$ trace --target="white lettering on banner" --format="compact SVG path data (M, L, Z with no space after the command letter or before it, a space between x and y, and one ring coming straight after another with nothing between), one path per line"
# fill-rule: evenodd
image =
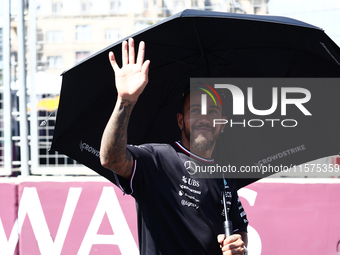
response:
M18 231L17 226L18 221L16 220L14 224L9 238L7 242L7 239L6 234L0 217L0 240L1 254L6 255L13 255L14 252L19 239L19 235Z
M255 255L261 255L262 245L261 239L257 231L252 227L248 225L248 241L249 239L248 245L248 249L250 254ZM238 192L238 196L241 197L245 198L248 202L250 206L254 206L257 195L257 192L247 188L241 188Z
M87 230L77 255L88 255L90 251L93 244L111 244L118 245L120 250L123 255L138 255L139 251L128 225L121 208L113 187L104 187L99 201L89 226ZM104 217L105 213L106 213L113 231L114 235L101 235L97 233Z
M25 187L23 192L22 197L19 204L18 216L19 226L19 231L21 230L26 214L27 214L30 220L33 230L35 236L38 244L41 255L60 255L66 236L72 218L82 189L80 188L70 188L65 206L60 223L58 230L56 234L54 242L50 234L48 227L41 205L36 188L29 188Z
M82 189L80 188L70 188L60 223L54 242L51 236L40 201L37 191L35 187L25 187L19 204L18 215L18 219L16 220L8 241L7 240L1 221L0 222L0 244L2 255L13 255L14 252L19 239L19 236L27 213L34 233L36 238L41 255L60 255L66 236L72 218Z
M239 197L241 197L245 198L248 202L250 206L254 206L257 195L257 192L247 188L242 188L237 192Z

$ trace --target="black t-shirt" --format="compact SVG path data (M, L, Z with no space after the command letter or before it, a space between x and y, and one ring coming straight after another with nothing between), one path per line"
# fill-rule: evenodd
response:
M177 141L174 145L162 144L147 144L139 146L127 146L134 158L134 168L131 180L127 180L117 176L117 183L125 193L130 194L135 198L137 211L140 253L144 255L205 254L221 254L221 250L217 241L217 234L223 234L224 211L222 201L223 183L225 186L225 196L230 219L233 223L234 231L247 231L248 220L237 195L236 186L233 180L192 178L185 166L187 161L197 160L202 164L213 164L213 160L205 159L190 153Z

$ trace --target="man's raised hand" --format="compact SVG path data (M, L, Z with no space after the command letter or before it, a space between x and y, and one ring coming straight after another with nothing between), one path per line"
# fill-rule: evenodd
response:
M100 150L100 161L103 167L107 168L124 178L130 179L133 168L133 158L130 152L126 149L127 143L127 131L129 119L133 108L148 81L148 73L150 61L144 61L145 47L144 41L140 43L137 58L135 61L135 55L134 42L131 37L128 42L124 41L122 44L122 67L120 68L117 63L113 52L109 52L109 59L115 74L115 78L118 95L115 107L103 133Z
M113 52L109 52L109 58L110 62L115 74L115 81L119 99L129 100L131 102L136 102L139 96L142 92L148 82L148 74L150 62L149 60L144 61L145 49L145 45L144 41L140 42L137 56L137 60L135 60L134 40L131 37L128 42L124 41L122 44L122 67L120 68L117 63Z

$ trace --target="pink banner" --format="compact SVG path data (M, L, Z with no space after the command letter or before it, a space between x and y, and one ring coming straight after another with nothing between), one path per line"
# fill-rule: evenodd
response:
M19 255L23 254L46 255L65 255L76 254L80 255L97 254L138 254L137 229L135 206L133 198L127 195L124 196L120 190L108 182L24 182L17 185L0 183L0 255ZM240 190L239 195L249 219L249 249L252 255L269 255L306 254L311 255L328 254L340 254L340 205L339 201L340 193L340 183L307 183L303 184L291 183L255 183Z
M250 249L252 249L252 255L267 254L283 255L292 254L303 254L314 255L325 254L329 255L334 254L340 254L340 183L308 184L278 183L255 183L240 192L243 205L247 213L250 224Z
M25 251L30 251L30 254L51 254L51 249L56 254L68 255L73 254L138 254L137 235L137 226L134 200L128 196L124 196L120 190L110 183L98 182L28 182L19 184L19 194L20 208L23 210L19 214L23 221L20 239L20 254L26 254Z
M17 255L18 253L17 245L18 240L17 225L17 212L18 208L17 197L17 185L12 183L0 183L0 248L0 253L5 252L6 254Z

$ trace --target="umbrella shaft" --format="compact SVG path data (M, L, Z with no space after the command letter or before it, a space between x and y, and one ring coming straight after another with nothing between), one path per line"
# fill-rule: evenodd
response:
M224 221L224 225L225 237L226 238L231 235L232 235L233 230L232 223L231 221Z

